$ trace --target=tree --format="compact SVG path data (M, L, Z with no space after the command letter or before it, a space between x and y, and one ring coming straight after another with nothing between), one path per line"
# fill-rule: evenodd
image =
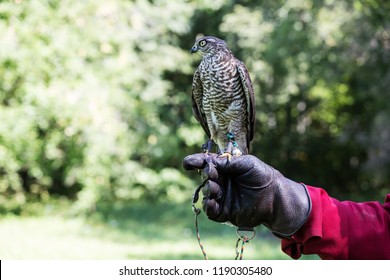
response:
M377 0L333 1L252 1L149 1L145 0L91 1L58 0L30 1L0 1L0 33L2 37L0 58L0 206L9 209L20 209L28 199L35 198L44 201L51 196L63 196L76 200L84 209L101 201L116 202L130 202L135 199L190 199L192 189L195 185L181 169L181 161L186 154L198 152L206 137L191 113L191 93L192 75L201 58L188 54L198 32L224 38L237 57L245 62L251 74L257 96L257 123L253 153L280 170L290 178L329 189L332 194L352 198L381 198L390 180L389 170L390 134L387 124L390 116L389 99L390 4Z

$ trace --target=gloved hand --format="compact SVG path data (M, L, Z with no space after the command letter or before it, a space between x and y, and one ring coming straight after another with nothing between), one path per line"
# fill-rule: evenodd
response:
M201 169L204 177L209 179L203 189L203 208L209 219L219 222L229 222L240 228L252 228L261 224L265 225L275 234L281 237L288 237L294 234L305 222L311 210L311 201L306 186L284 177L281 173L252 155L233 156L229 164L226 158L222 158L215 154L207 154L201 153L187 156L182 163L186 170Z

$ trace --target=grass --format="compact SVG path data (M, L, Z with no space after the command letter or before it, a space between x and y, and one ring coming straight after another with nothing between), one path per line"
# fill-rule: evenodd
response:
M150 204L140 203L124 207L102 206L97 209L96 213L87 218L79 216L70 215L68 211L60 210L42 211L41 215L29 216L2 216L0 220L0 259L7 259L202 259L203 257L197 242L193 222L193 215L189 203L180 205L172 204ZM202 212L199 220L202 242L210 259L233 259L235 255L235 243L237 239L234 228L209 221ZM255 238L245 246L244 259L290 259L280 249L280 243L278 239L260 227Z

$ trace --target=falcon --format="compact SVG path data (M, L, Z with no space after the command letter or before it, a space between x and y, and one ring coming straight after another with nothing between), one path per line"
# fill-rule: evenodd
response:
M206 152L210 152L213 142L217 145L221 156L227 156L229 161L232 155L236 155L249 154L250 144L254 135L255 111L254 93L251 80L247 69L243 62L235 58L225 41L212 36L205 36L196 40L191 50L191 53L199 53L203 56L200 64L194 74L192 86L192 105L193 113L196 119L202 126L209 139L203 146Z

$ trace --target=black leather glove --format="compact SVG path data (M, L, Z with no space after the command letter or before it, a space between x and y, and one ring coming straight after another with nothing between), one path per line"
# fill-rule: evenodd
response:
M226 158L222 158L215 154L207 154L201 153L187 156L183 161L183 165L186 170L203 169L202 175L208 180L203 190L203 208L209 219L219 222L229 222L240 228L252 228L261 224L265 225L275 234L281 237L288 237L294 234L305 222L311 210L311 201L305 185L295 182L284 177L281 173L252 155L233 156L229 164Z

